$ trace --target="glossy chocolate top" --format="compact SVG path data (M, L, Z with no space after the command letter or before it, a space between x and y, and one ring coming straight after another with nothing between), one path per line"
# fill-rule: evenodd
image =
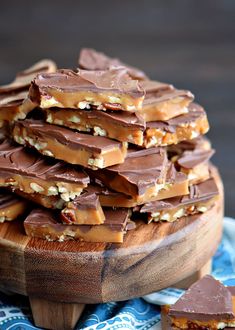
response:
M7 140L6 140L0 144L0 176L10 177L12 173L37 178L44 180L52 181L60 181L83 184L86 185L89 183L89 178L81 169L73 167L60 161L57 161L40 156L40 154L32 152L32 150L26 150L23 146L19 146L14 144Z
M185 318L189 320L205 321L216 320L218 321L223 320L229 320L234 319L235 316L233 312L232 300L232 296L229 290L220 282L216 280L210 275L206 275L205 277L193 284L179 300L175 304L171 306L169 311L169 315L178 318Z
M110 122L114 122L116 124L120 124L121 126L134 128L144 130L146 125L144 120L137 113L126 111L110 111L88 110L82 109L84 110L75 109L74 111L74 115L81 115L81 117L87 116L85 117L89 120L94 119L106 120ZM66 116L66 109L56 108L50 108L46 111L54 113L63 111Z
M200 105L193 103L191 105L190 103L189 108L188 107L189 112L183 115L181 115L164 122L162 121L148 122L147 124L147 128L154 128L164 130L168 132L173 133L175 132L177 127L181 125L186 125L194 122L198 119L202 117L206 116L206 114L204 110Z
M142 195L149 187L154 186L163 179L164 179L166 174L168 161L165 149L157 148L152 148L144 150L130 151L127 156L124 163L117 165L111 166L103 170L97 170L95 174L99 179L99 173L103 173L113 179L112 175L116 175L123 178L132 184L136 186L137 191L138 195Z
M104 151L112 150L112 149L121 147L122 143L105 137L97 136L76 132L70 129L59 126L48 124L40 120L33 120L29 120L19 121L15 123L15 126L22 127L26 128L26 130L30 130L35 136L42 137L47 137L51 139L55 139L60 143L67 146L69 148L74 149L83 148L92 152L102 153Z
M22 201L23 200L19 197L18 197L12 193L11 193L8 191L1 188L0 191L0 209L3 209L7 207L18 203Z
M97 209L100 204L99 203L99 198L95 191L92 191L92 189L88 190L87 188L87 191L86 191L79 196L74 199L73 201L69 202L67 206L70 208L74 209L78 208L81 210L93 209Z
M6 85L0 86L0 93L6 93L13 92L17 90L25 90L25 88L28 92L28 87L29 87L32 80L38 73L43 72L52 72L56 71L56 65L53 61L46 59L38 62L29 68L17 74L15 80L11 82L12 83Z
M141 82L140 81L140 85L145 91L145 98L143 104L143 106L148 106L152 105L156 103L164 102L177 97L182 98L187 98L191 100L189 101L193 101L194 97L192 93L189 91L185 90L181 90L175 89L173 85L156 81L146 80Z
M52 211L44 209L34 209L24 221L25 224L30 224L36 226L43 226L52 225L58 229L60 231L67 226L63 224L59 222L60 217L58 212ZM103 208L105 216L105 222L98 226L104 226L108 227L112 230L117 231L125 231L129 218L129 210L124 208L112 209L114 208ZM79 225L79 229L85 231L89 231L95 225ZM69 225L72 230L72 226L78 226L76 225Z
M73 93L86 92L101 93L105 92L131 95L133 97L138 98L144 96L144 92L139 85L138 81L131 78L127 73L127 69L123 67L118 68L114 68L104 71L91 71L79 69L77 72L67 69L59 70L54 73L46 73L38 74L32 82L29 95L32 100L38 102L41 94L46 97L49 97L50 91L54 89L63 92L69 92Z
M150 212L155 212L163 210L168 210L179 207L183 207L189 204L194 204L198 202L201 202L206 201L217 195L218 195L219 192L214 179L212 178L196 185L193 185L189 187L189 194L184 196L180 196L167 199L160 201L156 201L148 203L147 203L141 207L140 211L141 213Z
M108 70L114 67L126 67L128 73L132 78L140 80L147 79L147 78L144 72L136 68L123 63L119 59L115 58L111 58L105 55L104 53L98 52L96 50L88 48L83 48L80 53L80 55L78 61L79 67L86 70Z
M192 151L184 151L184 152L181 157L177 160L177 163L182 167L189 169L193 168L198 165L209 161L209 160L213 155L215 152L216 151L212 149L208 150L204 150L196 149Z

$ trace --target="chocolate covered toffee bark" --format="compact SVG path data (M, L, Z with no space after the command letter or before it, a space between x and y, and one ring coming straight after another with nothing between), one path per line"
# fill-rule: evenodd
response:
M0 86L0 126L4 126L4 122L12 122L19 119L24 119L29 111L30 112L37 105L28 98L28 91L31 81L38 73L43 72L48 73L56 71L56 66L54 62L50 60L42 60L31 67L17 74L14 81L7 85Z
M66 69L57 71L56 73L46 74L39 74L32 82L29 93L31 100L36 103L42 108L57 107L63 108L88 109L92 106L94 106L99 110L119 110L134 111L139 110L142 106L144 95L144 91L139 85L138 81L131 78L128 74L126 68L122 67L123 68L114 68L104 71L96 71L78 70L78 72Z
M195 138L206 133L209 129L209 125L206 113L202 107L197 104L193 103L189 105L189 111L188 113L174 118L164 122L150 122L146 124L146 127L144 145L147 148L154 146L164 146L178 143L182 141L194 139Z
M127 68L128 73L133 79L142 80L148 79L144 72L140 70L139 69L126 64L120 61L119 59L115 58L111 58L105 55L104 53L98 52L96 50L88 48L83 48L80 53L78 61L78 64L81 69L97 71L98 70L109 70L113 68L114 67L123 67Z
M190 141L185 141L173 146L168 147L168 153L171 159L176 165L177 168L188 176L189 182L191 184L195 184L207 180L210 176L210 171L209 160L213 155L215 151L211 147L209 141L205 138L200 137Z
M99 196L94 191L86 189L89 190L76 198L71 202L67 203L67 206L62 210L61 215L61 219L63 223L72 224L77 224L96 225L104 223L105 219L104 213L99 201Z
M71 164L75 164L82 165L93 169L102 168L123 162L126 155L127 143L122 143L103 137L96 137L91 135L78 133L68 129L53 125L47 124L38 120L23 120L25 121L16 122L13 131L13 136L16 142L22 144L26 144L33 147L43 154L52 157L63 160Z
M175 144L185 140L189 140L206 132L209 128L206 114L202 108L197 104L190 105L188 113L177 117L168 121L162 122L151 122L147 123L139 116L135 113L129 113L124 111L110 112L106 112L94 110L84 110L62 109L51 108L46 110L47 118L47 122L67 127L81 131L91 132L94 135L106 136L120 141L124 141L149 148L149 147Z
M140 84L146 93L142 108L140 113L145 121L165 121L188 112L187 108L194 98L194 96L189 91L179 90L175 89L172 85L155 81L150 81L143 72L138 69L129 66L116 59L110 58L102 53L97 52L92 49L82 49L79 59L79 66L84 69L89 70L108 70L114 67L124 66L127 68L129 75L135 79L144 80Z
M85 188L89 182L88 176L80 169L75 169L64 163L41 157L40 155L29 150L24 149L22 146L18 146L6 140L0 146L0 186L8 186L15 190L19 190L28 194L39 193L43 195L50 196L57 195L66 201L73 199L82 192L83 188Z
M21 215L26 211L28 202L15 195L14 194L2 189L0 189L0 223L2 223L6 221L11 221L15 219Z
M57 241L62 242L68 240L76 240L90 242L100 242L121 243L123 242L123 238L127 230L135 228L135 224L130 221L130 213L128 209L105 209L104 213L105 215L105 223L98 225L66 225L59 222L59 215L53 212L47 210L37 209L31 212L24 222L25 231L28 236L42 238L51 241Z
M226 287L220 282L216 280L210 275L207 275L192 285L174 305L162 307L162 330L193 329L202 329L200 330L208 329L213 330L229 328L229 329L235 326L235 287Z
M147 219L149 223L153 221L165 221L172 222L182 217L205 212L211 208L215 203L219 193L218 189L215 182L213 178L211 178L199 184L190 186L188 195L175 197L168 199L146 203L145 205L141 206L135 208L134 211L146 215Z
M152 148L145 150L129 150L124 163L106 168L107 169L99 170L94 172L89 170L89 174L93 180L99 180L106 186L111 189L132 197L132 201L136 204L142 204L148 201L157 199L160 192L162 191L167 192L178 180L178 187L175 186L175 192L177 192L177 187L180 192L188 193L188 182L186 176L183 174L177 174L175 170L168 160L165 149Z
M129 142L141 146L144 142L144 133L146 126L144 120L139 117L134 113L123 111L107 112L109 111L87 110L61 109L56 108L46 109L46 119L48 123L64 126L80 131L89 132L96 136L104 136L123 142Z

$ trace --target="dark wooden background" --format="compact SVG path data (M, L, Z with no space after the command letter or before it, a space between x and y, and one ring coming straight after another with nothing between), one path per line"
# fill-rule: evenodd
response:
M81 47L87 46L96 48L143 69L153 78L175 84L178 88L187 88L195 93L197 101L201 103L207 110L211 125L211 129L209 135L217 152L213 160L220 169L224 180L226 191L226 215L235 216L235 116L235 44L235 0L182 0L178 1L162 0L127 0L123 1L101 0L97 1L83 0L49 1L45 0L35 1L29 0L11 1L0 0L0 84L10 81L16 72L32 64L43 57L50 57L56 61L60 67L72 67L76 66L77 55Z

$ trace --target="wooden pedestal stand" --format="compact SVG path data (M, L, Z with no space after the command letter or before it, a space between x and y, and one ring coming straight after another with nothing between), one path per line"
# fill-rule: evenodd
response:
M178 283L180 287L186 287L202 276L210 270L210 260L216 250L221 238L223 214L223 195L222 184L217 172L215 172L221 192L220 198L214 207L204 214L187 217L173 223L152 223L148 225L139 222L136 230L128 232L123 244L87 243L69 242L59 243L30 238L25 235L22 223L17 221L0 225L0 289L29 296L35 324L40 327L59 330L73 329L83 310L85 304L124 300L143 295Z

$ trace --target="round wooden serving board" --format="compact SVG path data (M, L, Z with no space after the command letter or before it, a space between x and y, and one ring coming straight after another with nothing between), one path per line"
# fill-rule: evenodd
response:
M215 206L204 214L187 217L173 223L152 223L148 225L140 222L136 230L127 232L123 244L90 243L69 241L64 243L50 242L35 238L30 238L25 235L22 222L18 221L0 224L0 289L30 296L32 298L42 298L57 302L78 303L96 303L129 299L137 296L141 296L174 284L190 276L204 266L215 252L221 238L223 213L223 193L221 181L216 171L215 173L221 192L220 198Z

